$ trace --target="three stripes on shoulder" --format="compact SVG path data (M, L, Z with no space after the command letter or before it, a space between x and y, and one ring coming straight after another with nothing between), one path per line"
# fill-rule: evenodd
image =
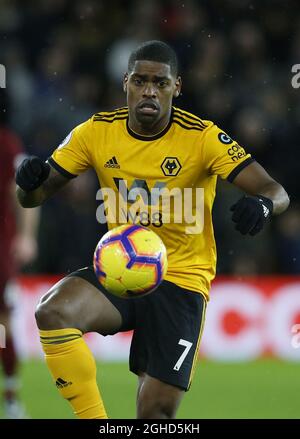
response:
M202 131L208 126L200 118L190 113L175 107L173 107L172 117L172 121L180 126L185 129L190 130L195 130ZM108 112L101 112L94 115L93 121L98 122L98 121L110 123L114 122L116 120L124 120L128 118L128 107L123 107L114 111ZM113 164L118 165L114 161L109 164ZM117 166L110 166L113 167L117 167ZM107 164L108 165L110 160Z

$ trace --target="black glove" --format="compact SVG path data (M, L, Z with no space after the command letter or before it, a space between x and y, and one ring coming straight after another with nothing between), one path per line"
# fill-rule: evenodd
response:
M48 177L50 170L50 165L38 157L34 156L29 156L31 157L25 159L18 168L16 174L16 182L19 187L25 191L28 192L32 191L38 188Z
M252 236L256 235L263 227L267 220L271 217L273 209L273 203L270 199L260 195L255 196L243 196L237 203L232 206L230 210L233 211L232 219L236 224L235 229L239 231L244 235L248 233Z

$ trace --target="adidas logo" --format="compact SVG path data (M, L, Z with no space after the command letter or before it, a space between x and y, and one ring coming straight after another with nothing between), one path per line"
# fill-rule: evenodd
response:
M72 385L72 382L69 381L69 382L66 381L61 378L58 378L56 381L56 387L59 388L64 388L70 385Z
M104 167L109 168L120 168L120 165L119 165L115 156L112 157L112 158L105 163Z
M263 201L260 197L259 200L262 204L263 210L263 214L265 218L268 217L270 211L263 203Z
M264 205L263 204L263 209L264 217L267 217L269 214L269 209Z

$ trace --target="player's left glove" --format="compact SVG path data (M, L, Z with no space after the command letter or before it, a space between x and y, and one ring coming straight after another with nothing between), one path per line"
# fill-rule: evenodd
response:
M239 231L244 235L248 233L252 236L256 235L264 226L267 221L271 216L273 211L273 203L270 199L260 195L254 196L250 196L246 195L241 198L237 203L232 206L230 210L233 211L232 219L236 224L235 229Z

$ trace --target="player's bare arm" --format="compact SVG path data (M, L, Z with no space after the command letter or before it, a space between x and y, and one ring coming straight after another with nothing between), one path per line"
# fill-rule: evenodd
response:
M18 169L16 177L17 185L17 198L22 207L28 208L32 208L40 205L68 183L69 179L58 172L47 163L36 157L33 158L25 159Z
M37 236L40 219L40 208L30 209L23 209L17 199L15 187L15 182L12 182L10 190L11 192L11 198L13 202L14 211L16 219L16 233L12 242L11 250L14 258L18 265L21 266L30 263L37 255L38 248L37 243Z
M289 198L284 188L269 175L263 167L258 162L253 162L239 173L233 182L235 185L248 194L254 196L259 194L272 200L273 204L273 215L277 215L285 211L289 205Z
M248 195L244 196L234 205L230 208L233 212L232 219L236 224L236 230L244 234L256 235L263 227L269 218L273 215L277 215L285 211L289 205L289 197L284 188L269 175L263 167L256 162L253 162L242 170L234 179L233 183Z

